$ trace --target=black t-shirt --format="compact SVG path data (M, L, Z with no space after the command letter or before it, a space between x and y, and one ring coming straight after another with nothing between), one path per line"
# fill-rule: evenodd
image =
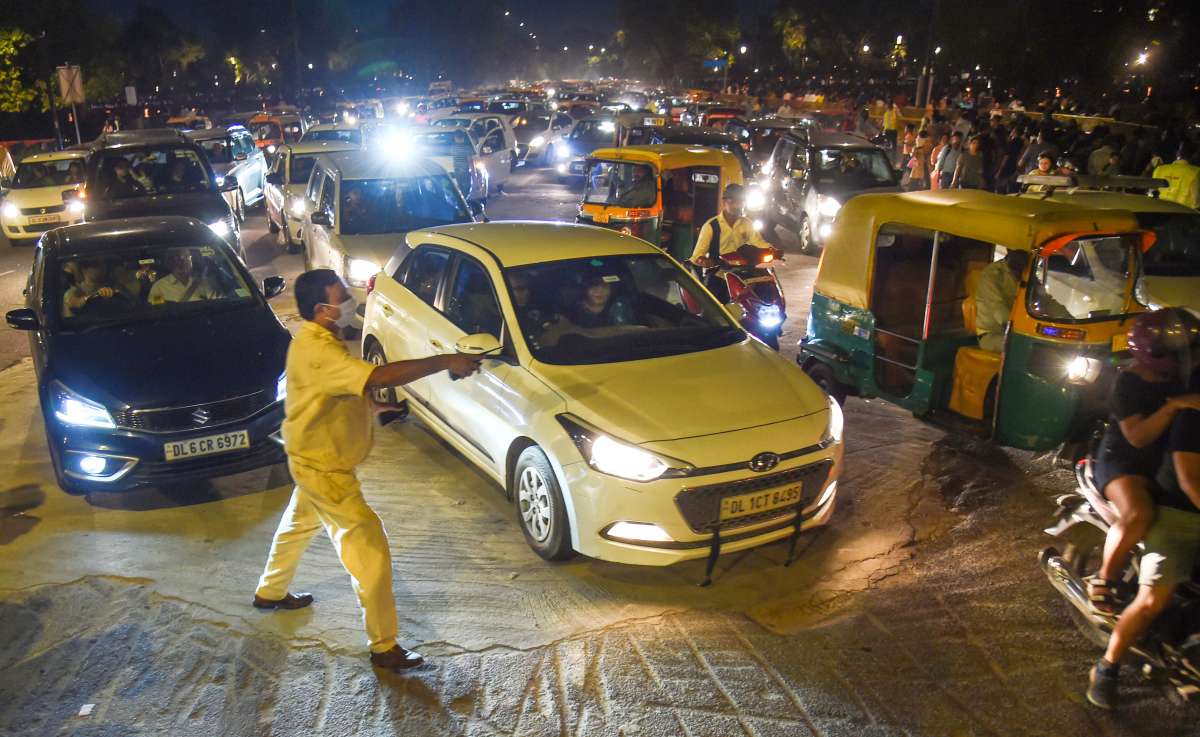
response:
M1137 448L1129 443L1119 427L1121 421L1136 415L1147 417L1160 409L1170 397L1182 393L1182 386L1174 381L1150 382L1131 371L1122 371L1118 376L1110 403L1110 421L1101 445L1100 454L1101 463L1118 465L1124 472L1150 477L1158 466L1166 441L1166 433L1147 447Z
M1192 410L1184 410L1177 414L1167 436L1164 456L1155 480L1154 498L1157 504L1200 513L1200 508L1196 507L1181 487L1175 469L1173 454L1179 452L1200 454L1200 411Z

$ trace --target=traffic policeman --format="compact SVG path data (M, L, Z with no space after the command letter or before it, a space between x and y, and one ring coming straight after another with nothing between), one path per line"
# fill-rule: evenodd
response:
M324 528L349 575L361 606L373 665L393 671L422 665L422 656L397 644L398 626L388 539L381 520L365 501L354 470L371 451L373 419L372 391L398 386L444 370L459 378L476 372L480 358L458 354L440 355L377 366L351 356L340 336L350 324L358 305L342 280L332 270L320 269L301 274L294 285L298 310L304 322L290 344L286 361L287 392L282 430L289 468L296 485L277 529L252 605L260 609L300 609L313 603L311 594L294 594L287 591L302 555L315 533Z
M1153 177L1165 179L1169 185L1159 193L1160 198L1193 208L1200 208L1200 166L1196 165L1200 157L1196 153L1195 147L1186 142L1181 145L1175 162L1158 166L1153 170Z

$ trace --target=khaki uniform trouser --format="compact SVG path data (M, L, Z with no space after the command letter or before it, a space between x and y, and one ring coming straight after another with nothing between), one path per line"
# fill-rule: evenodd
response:
M372 652L384 652L396 645L398 621L392 583L391 557L387 537L381 520L364 499L358 480L353 473L320 471L288 460L296 485L275 534L267 562L255 593L265 599L276 600L285 596L300 560L314 535L324 527L345 569L349 573L363 613L364 624Z

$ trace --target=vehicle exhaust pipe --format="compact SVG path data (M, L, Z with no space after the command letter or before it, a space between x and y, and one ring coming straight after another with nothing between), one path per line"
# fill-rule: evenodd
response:
M1067 601L1091 621L1094 616L1090 608L1086 585L1070 568L1057 549L1053 547L1049 547L1040 552L1038 558L1042 569L1052 585Z

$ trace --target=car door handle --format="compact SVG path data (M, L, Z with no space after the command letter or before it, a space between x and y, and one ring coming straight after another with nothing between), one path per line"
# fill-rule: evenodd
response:
M443 344L439 341L435 339L431 339L429 342L430 346L439 351L443 350L444 348Z
M385 316L391 317L393 315L393 311L391 307L385 304L381 306L381 310Z

